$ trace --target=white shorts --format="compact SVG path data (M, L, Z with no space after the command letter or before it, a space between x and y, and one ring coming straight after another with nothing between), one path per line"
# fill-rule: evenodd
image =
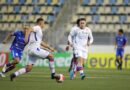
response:
M42 49L38 47L34 47L34 48L28 50L28 57L29 55L28 61L28 65L34 64L39 58L45 59L45 58L51 53L46 50Z
M77 57L83 57L81 58L87 59L88 57L88 51L80 50L76 49L75 51L74 49L74 52L75 57L79 58Z

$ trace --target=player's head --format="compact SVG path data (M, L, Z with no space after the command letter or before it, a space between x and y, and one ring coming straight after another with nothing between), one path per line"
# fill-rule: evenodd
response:
M118 32L119 35L122 35L124 33L123 29L119 29Z
M42 18L38 18L36 22L42 29L44 26L44 19Z
M25 31L30 29L31 28L27 25L25 25L22 27L24 33L27 32Z
M82 29L86 27L86 19L84 18L79 18L77 21L78 28L79 27Z

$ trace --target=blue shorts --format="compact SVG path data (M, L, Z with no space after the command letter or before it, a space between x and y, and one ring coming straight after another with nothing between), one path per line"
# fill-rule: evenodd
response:
M118 56L123 57L124 53L124 49L122 48L117 48L116 52L116 56Z
M19 58L19 60L21 60L22 54L23 53L19 50L15 49L11 49L11 53L14 60L14 58Z

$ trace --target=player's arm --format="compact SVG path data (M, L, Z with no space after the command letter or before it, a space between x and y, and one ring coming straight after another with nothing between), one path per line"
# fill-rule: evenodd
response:
M76 30L72 29L68 36L68 39L66 48L67 52L71 46L72 48L73 44L73 39L75 32L75 31Z
M116 49L117 45L117 37L116 35L114 45L114 49Z
M10 40L13 35L13 32L10 32L10 34L9 32L3 41L3 44L5 44Z
M43 49L47 49L52 52L54 52L56 50L50 46L46 43L42 41L41 46Z
M128 41L126 37L124 39L124 47L126 47L128 43Z
M89 39L87 44L88 44L89 47L93 42L94 41L93 36L91 30L90 31L90 32L88 36Z
M25 35L25 43L28 43L28 39L30 34L33 30L33 29L28 27L26 30Z

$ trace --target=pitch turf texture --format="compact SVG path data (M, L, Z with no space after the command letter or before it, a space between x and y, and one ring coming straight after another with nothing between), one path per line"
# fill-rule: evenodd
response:
M33 68L32 72L29 73L18 77L12 82L9 79L9 75L11 72L7 74L7 77L5 78L1 78L0 76L0 90L130 90L130 70L124 70L120 71L116 70L109 70L103 69L105 70L95 69L89 69L85 70L86 76L85 80L80 80L79 75L73 80L69 80L69 75L67 71L67 68L56 68L57 72L59 73L63 73L65 76L65 81L62 83L58 83L54 80L51 80L50 77L50 72L48 68L35 68L37 67ZM18 69L18 68L12 71L12 72Z

